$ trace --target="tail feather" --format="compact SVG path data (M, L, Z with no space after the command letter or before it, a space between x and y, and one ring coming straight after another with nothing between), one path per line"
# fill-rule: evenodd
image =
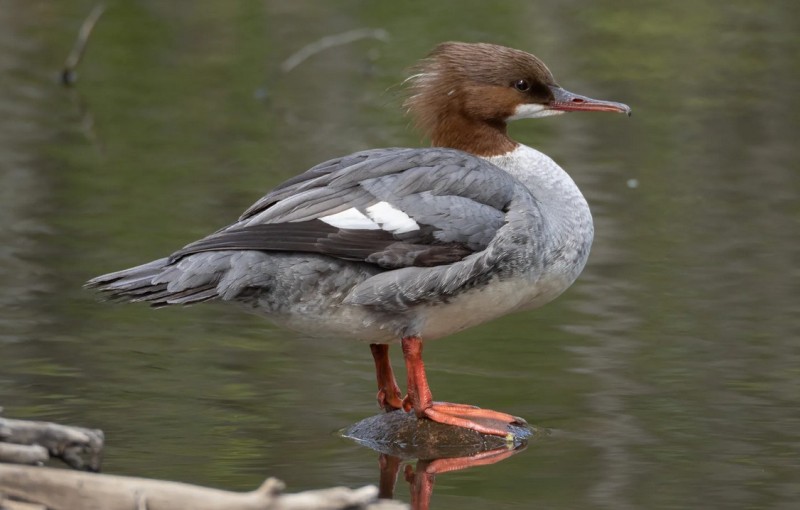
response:
M176 304L187 305L209 300L218 296L215 284L209 284L205 286L192 288L181 291L172 291L168 290L166 284L159 284L154 292L141 295L130 300L134 302L148 302L154 307L159 307Z
M209 300L217 297L216 284L206 281L194 287L169 290L169 280L164 281L163 276L169 269L168 258L162 258L142 265L93 278L83 285L87 288L98 290L113 300L136 302L148 302L154 307L159 307L175 304L190 304Z

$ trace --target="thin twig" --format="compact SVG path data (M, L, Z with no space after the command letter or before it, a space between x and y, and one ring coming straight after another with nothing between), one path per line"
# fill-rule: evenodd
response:
M82 58L85 51L88 40L97 22L105 10L105 4L97 3L83 23L79 31L78 36L72 49L65 62L61 75L62 84L66 86L71 86L77 79L77 74L76 69Z
M379 29L362 28L352 30L339 34L327 36L305 46L285 60L281 65L281 70L286 74L310 57L320 52L333 47L351 43L361 39L372 38L385 42L389 41L389 35L387 31L383 29Z

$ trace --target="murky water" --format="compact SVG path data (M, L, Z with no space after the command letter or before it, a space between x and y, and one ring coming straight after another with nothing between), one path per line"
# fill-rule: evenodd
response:
M337 436L338 430L375 412L372 362L367 346L308 340L230 307L212 305L162 310L103 303L80 286L89 277L159 257L229 222L273 185L323 159L366 148L423 144L400 113L396 87L408 66L441 40L486 40L530 50L546 60L562 85L575 92L629 103L634 117L576 114L514 125L513 136L552 155L575 177L592 205L598 231L590 262L575 288L540 311L514 316L427 345L426 361L436 397L502 409L551 431L531 442L526 450L496 464L439 475L434 488L431 508L795 508L800 498L800 146L800 59L800 9L797 1L489 2L201 2L111 1L89 45L76 88L62 89L54 79L92 2L0 1L0 402L8 415L104 428L108 439L106 472L181 480L233 489L252 489L268 476L280 476L292 490L379 482L378 454ZM280 64L297 50L321 37L360 28L385 29L390 40L367 39L325 51L284 73ZM408 485L400 476L395 496L408 501Z

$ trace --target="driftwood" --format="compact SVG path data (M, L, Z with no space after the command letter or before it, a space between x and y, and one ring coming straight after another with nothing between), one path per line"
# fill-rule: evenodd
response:
M42 446L34 444L32 445L20 445L16 444L0 443L0 462L29 465L41 465L50 458L49 451Z
M46 422L19 420L0 418L0 462L6 462L22 464L39 464L52 457L61 459L72 468L98 471L101 463L104 438L103 432L99 430L67 426Z
M363 509L372 510L398 510L408 507L398 502L378 499L378 489L374 486L352 489L341 487L290 494L283 494L284 484L275 478L269 478L256 490L243 493L225 491L175 482L73 471L41 467L0 465L0 509L13 509L17 501L37 505L50 510L166 510L181 508L197 510L325 510Z

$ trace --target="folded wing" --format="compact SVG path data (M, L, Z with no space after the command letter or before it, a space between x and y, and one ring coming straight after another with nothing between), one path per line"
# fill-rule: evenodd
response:
M243 214L239 221L174 253L169 259L172 263L195 253L226 250L288 251L321 254L346 260L366 262L387 269L410 267L428 267L451 264L486 248L505 222L505 209L513 196L514 182L511 177L483 160L457 151L442 149L382 149L367 151L324 163L276 188Z

